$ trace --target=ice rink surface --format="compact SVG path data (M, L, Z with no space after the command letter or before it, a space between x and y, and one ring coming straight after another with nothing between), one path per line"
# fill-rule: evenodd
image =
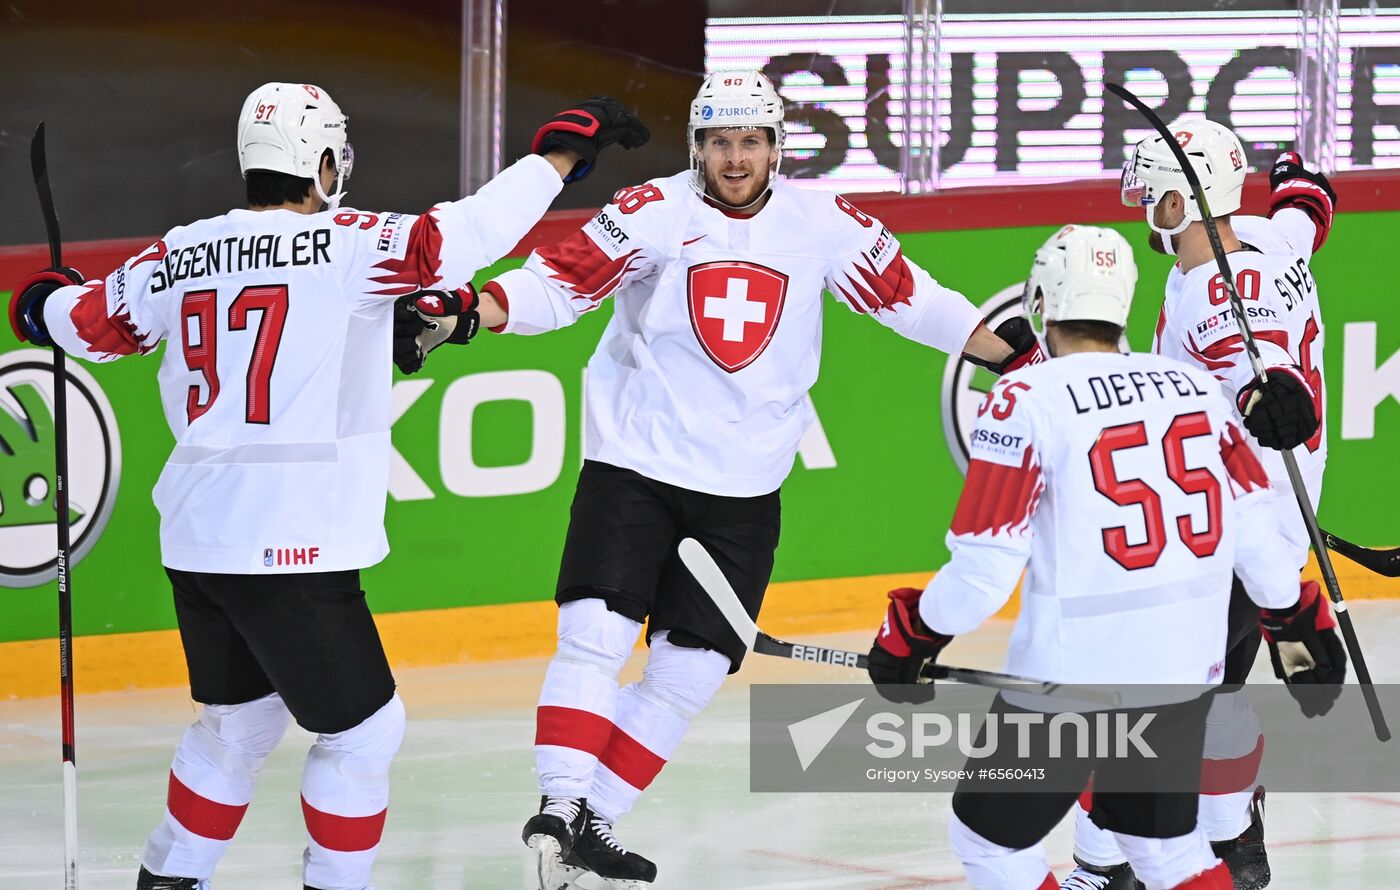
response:
M675 758L617 830L624 843L658 862L658 888L674 890L905 890L966 886L946 842L947 794L751 794L748 790L749 684L761 682L865 682L863 674L753 655L694 726ZM546 664L542 659L491 664L408 669L397 673L411 725L394 769L392 803L375 876L375 887L516 890L530 886L520 827L537 806L532 753L534 703ZM181 733L196 714L183 689L85 695L77 703L82 889L130 890L145 837L161 818L169 761ZM1400 887L1400 794L1269 795L1266 832L1275 888L1371 890ZM62 841L57 699L0 701L0 889L62 887ZM294 727L265 768L253 803L214 880L215 890L299 888L304 831L298 796L301 763L312 736ZM1381 682L1400 682L1400 602L1359 602L1352 609L1374 677ZM951 645L946 661L975 667L998 668L1011 624L997 621ZM1046 843L1052 864L1061 878L1071 857L1070 821L1066 819ZM810 641L864 649L871 633L817 637ZM1272 679L1263 651L1253 680ZM641 657L632 658L623 680L639 677ZM1369 733L1369 725L1337 729Z

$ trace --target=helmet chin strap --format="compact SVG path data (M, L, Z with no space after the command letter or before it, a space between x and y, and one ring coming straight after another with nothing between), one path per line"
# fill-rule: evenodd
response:
M1186 230L1193 221L1183 212L1183 219L1177 226L1170 228L1164 228L1157 225L1155 221L1155 210L1157 205L1153 204L1145 207L1147 221L1150 228L1162 236L1163 250L1168 256L1176 256L1175 247L1172 239Z
M320 175L313 177L313 186L318 196L326 205L329 210L337 209L341 202L349 194L343 190L345 177L337 171L334 193L327 195L321 185Z

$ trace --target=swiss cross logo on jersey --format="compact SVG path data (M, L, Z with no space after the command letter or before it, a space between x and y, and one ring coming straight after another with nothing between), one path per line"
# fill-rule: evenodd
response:
M758 264L739 261L718 261L696 265L689 269L687 279L687 297L691 322L697 338L709 357L726 372L733 373L749 365L764 351L774 334L781 315L788 286L788 276Z

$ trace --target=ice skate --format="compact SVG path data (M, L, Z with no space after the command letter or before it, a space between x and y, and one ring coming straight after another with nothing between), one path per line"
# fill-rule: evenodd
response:
M540 812L528 820L522 832L522 838L535 854L537 874L540 890L561 890L569 885L568 875L561 871L562 861L570 852L583 827L587 815L584 798L541 796Z
M565 858L562 872L568 880L566 886L572 890L650 890L656 877L656 867L651 861L623 847L613 834L611 825L591 810L586 810L586 821L570 852Z
M207 880L179 877L171 877L155 875L142 866L139 871L136 890L209 890L210 885Z
M1127 863L1111 866L1092 866L1076 858L1077 867L1060 884L1060 890L1144 890L1144 885L1136 879L1131 866Z
M1264 890L1272 879L1264 842L1263 824L1265 789L1259 786L1255 791L1251 804L1251 823L1240 836L1232 840L1211 843L1212 851L1225 862L1231 874L1235 890Z

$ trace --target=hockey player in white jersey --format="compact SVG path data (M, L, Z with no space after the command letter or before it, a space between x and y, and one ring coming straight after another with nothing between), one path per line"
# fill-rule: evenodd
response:
M970 632L1004 605L1025 569L1021 609L1005 663L1007 672L1058 683L1215 685L1222 676L1232 571L1239 573L1262 607L1291 609L1298 600L1296 573L1271 550L1278 518L1267 479L1211 374L1171 358L1117 351L1137 276L1128 244L1113 230L1066 225L1039 250L1026 289L1026 312L1043 320L1051 360L1004 374L988 394L972 431L968 477L947 537L951 558L924 590L896 589L869 658L871 677L887 697L905 701L928 700L933 687L912 683L955 635ZM1137 765L1110 756L1073 761L1079 783L1093 771L1098 789L1091 818L1114 836L1149 890L1228 890L1231 878L1196 824L1196 793L1189 791L1136 792ZM1046 863L1040 841L1071 808L1079 792L1006 790L967 780L954 795L949 837L973 887L983 890L1054 890L1059 886ZM1153 770L1174 776L1175 788L1197 787L1207 697L1167 702L1159 721L1143 734L1158 757ZM1152 732L1193 728L1172 747L1153 743ZM1041 751L1050 732L1042 722L1031 732L1029 752ZM1001 748L978 767L1000 766ZM1001 712L1014 713L1018 707L999 698Z
M157 378L175 445L155 489L163 562L172 583L193 698L204 706L178 747L169 776L166 813L142 853L138 890L205 889L250 802L256 775L292 719L318 736L307 757L300 793L308 836L303 883L319 890L361 890L367 886L387 814L389 767L404 734L404 710L359 581L359 570L379 562L389 551L383 521L390 462L391 316L396 298L428 288L454 289L507 252L543 214L568 178L586 174L602 145L644 143L645 127L613 100L595 99L563 113L541 128L534 153L507 169L470 198L440 203L423 215L363 211L338 206L353 163L345 116L323 89L309 84L268 83L249 95L238 120L237 142L249 207L176 228L102 279L86 279L69 268L39 272L15 289L9 316L20 341L59 346L74 357L103 362L150 352L167 341ZM457 337L472 333L468 293ZM457 300L462 296L441 289L421 298Z
M999 368L1031 358L1034 337L1019 338L1017 351L986 329L976 308L905 258L897 240L881 223L832 193L798 189L777 177L783 138L783 102L766 76L733 70L708 76L690 109L691 170L622 190L574 236L530 255L523 268L503 274L482 288L482 324L502 333L540 334L568 326L612 297L615 311L587 368L585 460L572 510L556 594L560 606L558 649L548 669L537 713L536 749L542 806L523 831L527 843L541 851L542 885L551 888L583 868L613 882L651 883L657 871L650 861L618 844L610 826L631 808L675 751L690 724L742 660L745 648L676 557L678 541L695 536L714 556L754 616L769 580L779 533L779 488L792 468L799 441L815 416L807 396L819 369L824 288L852 309L917 342L953 354L965 352ZM619 690L617 676L647 620L650 655L643 680ZM570 863L560 879L552 875L556 851Z
M1259 389L1195 199L1174 155L1159 136L1141 141L1124 167L1123 203L1144 208L1153 248L1179 258L1170 273L1154 339L1154 351L1194 365L1213 374L1254 437L1250 442L1276 490L1292 493L1279 448L1293 449L1315 511L1319 500L1326 452L1322 314L1309 260L1328 238L1337 197L1323 175L1305 170L1297 153L1283 153L1272 168L1268 218L1239 215L1246 172L1243 147L1229 128L1209 120L1183 120L1170 127L1200 178L1260 353L1269 371L1269 386ZM1270 874L1263 838L1262 792L1254 781L1264 745L1257 720L1241 696L1220 696L1213 707L1207 736L1201 820L1215 849L1231 869L1237 890L1259 890L1269 884ZM1275 669L1308 716L1325 713L1339 694L1345 674L1345 653L1335 635L1311 633L1336 627L1329 605L1315 581L1302 584L1303 609L1310 617L1280 628L1263 628ZM1082 869L1065 882L1066 890L1118 890L1132 886L1111 839L1094 829L1080 807L1075 847ZM1244 683L1262 640L1257 611L1239 579L1233 590L1225 684ZM1277 544L1278 558L1301 571L1310 545L1301 513L1291 495L1276 501L1282 537ZM1302 643L1302 660L1286 658L1287 648Z

